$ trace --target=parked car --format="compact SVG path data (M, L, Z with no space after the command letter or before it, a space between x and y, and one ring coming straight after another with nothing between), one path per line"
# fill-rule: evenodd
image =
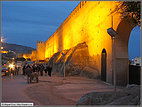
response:
M2 76L4 76L9 75L9 71L8 68L2 68L1 75Z

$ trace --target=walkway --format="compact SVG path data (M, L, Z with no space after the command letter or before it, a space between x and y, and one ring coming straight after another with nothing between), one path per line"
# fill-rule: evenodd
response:
M37 83L27 84L26 77L26 76L19 75L19 76L13 78L5 77L6 78L2 80L2 102L20 102L18 103L25 102L33 102L35 106L36 105L75 105L76 103L80 98L82 96L87 93L97 91L95 92L100 92L113 91L113 86L105 83L103 81L76 76L72 77L66 77L65 81L64 79L63 81L63 77L59 77L54 75L51 76L53 77L45 76L39 77L39 83Z

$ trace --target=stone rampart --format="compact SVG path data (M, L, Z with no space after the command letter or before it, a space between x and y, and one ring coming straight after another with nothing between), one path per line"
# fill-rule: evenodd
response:
M70 49L76 46L81 43L85 42L88 47L88 57L90 57L86 61L89 67L93 68L98 71L100 76L103 74L106 82L113 83L113 43L111 38L107 32L107 29L112 27L112 28L118 32L118 36L116 40L116 61L117 83L119 85L126 85L128 82L128 41L130 34L131 31L134 26L129 26L132 24L125 20L121 19L120 15L121 14L116 11L117 6L119 9L119 3L121 2L115 1L82 1L72 12L69 16L60 26L50 38L45 43L38 43L37 47L37 55L39 59L42 59L51 58L55 53ZM78 61L76 57L73 59L76 63ZM105 54L105 58L103 60L103 54Z

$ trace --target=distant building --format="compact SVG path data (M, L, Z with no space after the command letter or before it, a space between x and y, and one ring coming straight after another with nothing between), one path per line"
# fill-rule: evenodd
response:
M132 65L136 65L141 66L142 64L141 65L142 61L141 63L142 57L137 57L133 59L132 60L131 66Z

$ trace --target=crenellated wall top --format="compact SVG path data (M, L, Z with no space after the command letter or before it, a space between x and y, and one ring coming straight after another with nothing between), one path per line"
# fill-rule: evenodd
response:
M37 44L45 44L45 41L37 41Z
M68 22L69 19L74 15L84 6L85 6L85 4L89 1L81 1L73 10L71 13L63 22L57 29L48 39L49 39L53 36L60 30L61 30L61 27L64 26L65 23Z

